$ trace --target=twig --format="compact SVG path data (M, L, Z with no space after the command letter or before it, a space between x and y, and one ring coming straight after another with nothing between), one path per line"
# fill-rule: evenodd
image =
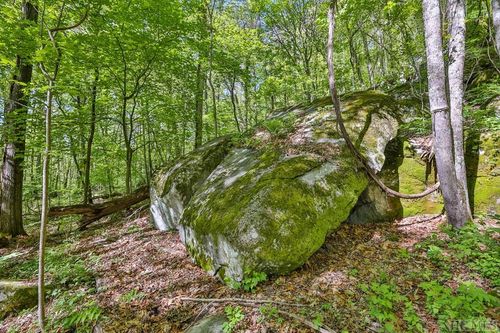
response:
M319 325L315 324L312 322L304 318L294 314L290 312L286 312L281 310L277 310L278 313L287 316L296 320L311 328L320 332L321 333L335 333L336 331L323 324Z
M257 304L273 304L292 307L309 307L311 306L306 304L292 303L261 299L254 299L232 298L198 298L182 297L177 298L182 301L187 301L200 302L207 303L205 302L224 303L234 303Z

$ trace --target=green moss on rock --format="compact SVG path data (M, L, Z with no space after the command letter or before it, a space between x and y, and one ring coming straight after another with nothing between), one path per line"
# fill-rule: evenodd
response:
M159 175L154 190L160 193L157 206L168 212L173 211L176 218L175 226L192 257L201 267L225 281L243 281L247 272L261 272L270 275L287 273L301 266L325 242L325 237L345 221L368 184L368 180L359 163L352 155L339 135L329 99L325 98L308 105L301 105L274 112L263 125L234 142L218 156L217 150L208 154L220 157L206 167L204 153L216 148L202 148ZM396 136L398 127L398 106L394 98L377 91L367 91L345 96L342 101L347 128L351 136L376 170L381 170L385 161L384 148Z

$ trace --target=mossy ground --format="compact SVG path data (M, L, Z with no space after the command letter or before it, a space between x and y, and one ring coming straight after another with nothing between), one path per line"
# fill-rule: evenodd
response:
M474 191L474 208L475 214L482 215L489 213L499 213L500 185L500 178L499 155L498 145L500 138L497 134L491 133L481 134L478 154L478 168L473 180L475 184ZM400 191L404 193L417 193L425 190L425 164L416 157L411 157L407 151L403 164L399 167L400 181ZM436 214L441 212L443 208L443 200L439 192L437 192L425 198L414 200L402 200L405 217L421 214ZM428 180L428 186L432 186L434 182L434 169Z
M399 169L400 188L400 192L405 193L418 193L426 189L425 182L425 166L415 158L405 157L402 164ZM422 214L437 214L441 212L443 207L442 197L439 194L435 193L427 197L414 200L401 200L403 207L403 216L406 217ZM429 186L432 186L434 178L433 173L429 178L428 182Z

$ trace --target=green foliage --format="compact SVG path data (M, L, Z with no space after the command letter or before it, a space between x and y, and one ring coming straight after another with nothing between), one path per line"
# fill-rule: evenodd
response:
M294 123L297 118L292 114L287 114L286 116L280 117L270 119L263 122L262 124L272 135L277 136L283 136L290 132L293 128Z
M361 289L368 294L367 298L370 315L383 325L384 332L395 332L395 327L397 319L394 309L395 304L403 300L402 296L396 291L394 286L389 284L372 282L369 286L365 285L361 285Z
M453 250L457 258L467 263L469 267L491 281L493 286L500 286L500 247L495 237L499 229L491 228L482 233L475 224L470 223L458 230L454 230L448 227L445 231L452 238L449 244L449 248Z
M92 302L88 304L82 308L74 311L68 316L62 320L62 326L67 329L72 329L78 332L86 332L92 329L96 322L101 318L102 314L102 310L99 306Z
M268 322L273 321L279 324L280 324L285 321L284 320L279 314L278 308L271 304L267 304L259 307L259 311L261 315L259 318L260 323L261 322Z
M468 321L471 323L485 321L484 313L488 308L498 306L499 302L498 298L485 292L484 290L469 282L462 283L455 292L450 288L442 285L434 281L421 283L420 286L424 291L426 296L426 308L438 321L440 327L444 332L448 332L449 323L457 320Z
M75 291L71 290L64 291L56 289L51 292L51 296L54 298L52 314L49 318L48 326L50 330L56 331L62 327L68 330L79 332L86 332L91 331L96 322L103 317L103 310L93 301L89 301L89 299L95 291L93 288L85 289L82 288Z
M417 117L405 124L401 125L400 132L404 137L420 136L424 136L432 134L432 127L431 116L425 117Z
M244 279L241 283L241 287L247 292L254 291L256 287L258 284L267 280L267 274L263 272L252 272L251 274Z
M370 315L380 323L384 332L397 332L398 322L399 320L396 314L396 309L399 307L404 307L404 312L403 319L405 322L407 327L407 331L412 332L424 332L423 325L420 318L415 311L412 302L405 296L399 293L395 285L383 282L372 282L370 285L362 284L361 288L367 295L367 299Z
M263 282L267 280L267 274L263 272L254 272L246 271L244 279L240 282L231 280L228 277L225 282L233 288L236 289L242 289L247 292L253 292L259 283Z
M57 247L49 248L46 253L45 266L47 274L53 286L57 288L68 288L93 282L93 275L87 268L84 261L77 256L69 254L70 248L69 244L64 244ZM0 261L0 277L15 279L29 279L36 276L38 268L38 258L31 258L21 261L19 259L13 260ZM90 257L86 260L97 260L94 258Z
M425 331L423 325L423 324L421 319L416 312L414 306L411 301L406 300L404 303L404 307L403 320L406 322L407 326L407 330L410 332L423 332Z
M435 263L437 263L443 260L444 258L443 254L442 249L437 246L433 245L429 245L427 252L427 255L430 260Z
M135 289L133 289L128 292L120 296L120 301L125 303L129 303L134 301L143 299L146 295L144 293L140 292Z
M312 321L312 322L317 330L318 329L321 327L322 327L324 319L323 315L320 313L316 313Z
M244 318L245 316L240 306L226 306L224 310L227 317L227 321L223 323L223 332L225 333L229 333L233 332L233 331L240 321L241 322Z

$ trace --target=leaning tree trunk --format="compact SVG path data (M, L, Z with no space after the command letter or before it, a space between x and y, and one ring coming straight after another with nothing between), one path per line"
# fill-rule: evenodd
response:
M45 113L45 147L43 160L42 183L42 196L41 219L40 231L39 250L38 283L38 311L39 323L41 331L44 332L45 322L45 274L44 269L46 236L48 220L49 204L49 180L51 144L51 121L53 97L53 92L54 80L49 80Z
M500 56L500 0L492 0L492 6L493 22L495 33L495 44L497 51L497 52Z
M464 151L463 116L463 103L464 91L463 84L465 57L465 0L448 0L448 6L447 10L449 25L449 32L450 36L449 45L449 59L448 72L451 122L454 144L454 159L455 170L458 182L458 186L461 186L465 197L469 220L472 218L467 190L467 181Z
M425 40L427 60L429 98L435 147L436 162L439 179L444 200L444 204L449 223L455 227L462 227L468 219L469 216L464 191L461 186L457 186L458 182L454 166L455 165L453 156L454 150L453 136L451 128L450 113L447 100L445 70L443 55L441 31L441 24L439 0L423 0L423 13L425 33Z
M4 148L1 181L0 232L6 233L14 236L25 234L22 221L23 183L23 167L25 147L25 140L28 98L25 93L25 87L31 82L33 66L25 57L18 55L16 61L15 75L10 86L9 97L6 103L4 112L5 144ZM22 19L30 23L37 22L38 11L31 2L23 2L22 7Z

